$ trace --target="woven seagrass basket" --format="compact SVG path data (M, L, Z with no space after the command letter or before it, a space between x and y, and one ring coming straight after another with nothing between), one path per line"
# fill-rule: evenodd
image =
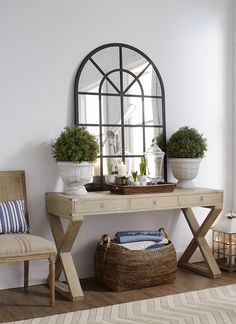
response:
M103 236L98 244L95 255L95 278L101 283L114 291L122 291L141 288L154 286L167 283L175 280L176 276L177 263L176 252L173 244L170 242L162 247L153 249L141 250L130 250L121 246L112 243L110 238L107 234Z

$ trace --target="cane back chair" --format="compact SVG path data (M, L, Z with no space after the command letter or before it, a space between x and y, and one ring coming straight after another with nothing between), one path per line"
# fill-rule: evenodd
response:
M54 307L55 301L55 265L56 251L55 244L41 237L27 233L14 233L10 232L0 234L0 263L24 261L24 287L26 291L29 284L29 260L49 259L49 277L48 282L50 289L50 305ZM28 214L26 190L25 173L24 171L0 171L0 204L4 205L5 202L23 200L24 212L26 227L29 226L29 218ZM0 216L0 226L4 228L4 217L2 213Z

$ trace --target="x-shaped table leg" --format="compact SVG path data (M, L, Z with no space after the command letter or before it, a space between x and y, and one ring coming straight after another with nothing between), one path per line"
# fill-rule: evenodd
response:
M80 300L84 298L83 292L81 288L79 280L72 257L71 252L72 247L78 233L83 220L77 220L69 221L69 222L65 232L63 228L60 217L52 214L48 214L48 218L52 232L58 252L56 260L56 272L55 276L56 280L56 290L65 296L72 301L76 301ZM66 278L66 283L58 281L62 272L62 270Z
M222 209L217 207L213 206L207 216L200 227L193 212L191 208L183 208L182 210L194 237L188 246L179 260L178 266L194 271L208 277L214 278L218 278L221 276L221 272L218 266L210 248L205 238L205 236ZM197 248L198 246L204 259L207 265L208 269L204 268L197 264L191 263L188 262L191 257Z

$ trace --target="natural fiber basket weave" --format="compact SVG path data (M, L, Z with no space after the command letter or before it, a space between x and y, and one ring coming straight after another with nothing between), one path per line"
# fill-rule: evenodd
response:
M111 238L107 235L103 235L97 247L95 255L95 276L98 281L115 291L121 291L141 288L159 285L175 280L176 277L177 261L175 248L171 242L163 247L153 249L141 250L130 250L116 244L111 243Z

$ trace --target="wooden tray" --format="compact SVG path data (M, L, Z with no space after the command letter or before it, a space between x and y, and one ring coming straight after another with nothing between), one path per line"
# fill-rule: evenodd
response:
M110 192L117 194L121 194L125 195L132 194L151 193L156 193L171 192L175 189L176 185L177 184L171 183L167 183L163 182L155 185L138 186L124 185L120 185L112 184L108 185Z

